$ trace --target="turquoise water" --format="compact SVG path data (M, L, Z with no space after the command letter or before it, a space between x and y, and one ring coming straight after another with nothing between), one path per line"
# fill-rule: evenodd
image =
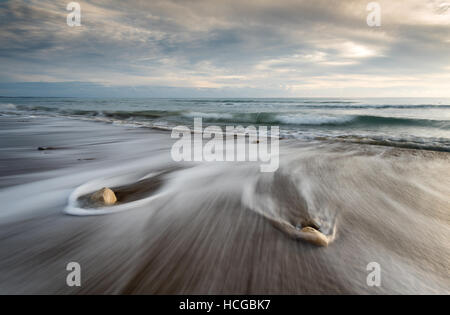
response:
M450 151L450 99L402 98L338 99L327 98L269 99L163 99L49 98L0 98L0 115L56 115L103 121L140 127L154 127L170 129L177 125L192 125L194 117L202 117L204 125L279 125L283 137L307 140L321 138L331 138L346 140Z

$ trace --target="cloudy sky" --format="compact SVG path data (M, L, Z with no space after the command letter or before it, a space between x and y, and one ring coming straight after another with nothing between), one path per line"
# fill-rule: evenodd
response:
M358 0L245 0L143 0L113 1L109 0L79 1L81 8L81 27L69 27L66 22L68 1L26 0L0 1L0 95L128 96L181 97L199 96L236 97L338 97L393 96L450 97L450 1L431 0L377 1L381 7L381 27L369 27L366 22L368 1Z

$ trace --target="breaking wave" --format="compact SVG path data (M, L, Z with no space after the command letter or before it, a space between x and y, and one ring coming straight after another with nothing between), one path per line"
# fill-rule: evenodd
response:
M447 100L434 104L425 101L421 104L403 103L381 101L377 104L372 101L365 104L360 101L350 100L338 100L310 99L306 100L284 99L228 99L180 99L158 100L118 100L50 99L22 100L22 103L12 104L7 100L0 104L0 112L7 115L16 114L51 116L60 116L125 125L131 127L142 127L169 130L178 125L192 126L194 118L203 118L203 127L210 125L222 126L226 125L241 126L255 125L272 126L280 126L280 135L284 138L291 138L307 140L314 139L336 139L360 143L366 143L444 151L450 151L449 137L450 127L449 112L450 106Z

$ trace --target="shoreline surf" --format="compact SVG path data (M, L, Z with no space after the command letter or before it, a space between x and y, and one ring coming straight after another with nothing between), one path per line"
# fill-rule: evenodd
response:
M10 116L30 116L65 117L105 122L133 127L145 127L166 130L170 130L179 125L192 126L194 118L201 117L205 125L255 125L280 126L281 137L308 141L324 139L343 141L373 143L383 145L442 151L450 152L450 100L442 99L332 99L160 99L103 99L67 98L6 98L1 100L0 114Z
M281 141L280 170L272 174L261 174L256 163L173 163L170 158L171 139L169 133L58 117L25 119L1 116L2 167L0 174L0 195L3 205L0 217L0 292L33 293L219 294L278 294L383 293L394 294L433 293L448 294L448 273L450 228L449 209L449 153L345 143ZM64 213L70 195L79 187L97 180L99 186L127 187L161 172L166 172L156 193L158 198L146 200L145 194L127 204L133 206L125 211L97 216L70 216ZM326 234L332 233L336 218L337 226L334 242L324 249L290 237L290 231L311 218L317 221ZM79 289L65 286L65 265L70 261L79 261L83 272L83 285ZM366 286L366 265L374 261L382 265L383 287L373 288ZM38 151L37 146L62 147L58 150ZM274 227L270 219L283 224Z

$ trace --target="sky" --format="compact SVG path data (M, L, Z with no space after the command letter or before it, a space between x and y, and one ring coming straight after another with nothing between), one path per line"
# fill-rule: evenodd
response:
M372 11L367 10L368 1L358 0L245 0L178 0L78 1L81 8L81 26L68 27L66 6L71 1L25 0L0 1L0 96L181 97L450 97L450 1L432 0L390 0L376 1L381 9L381 25L370 27L366 18Z

